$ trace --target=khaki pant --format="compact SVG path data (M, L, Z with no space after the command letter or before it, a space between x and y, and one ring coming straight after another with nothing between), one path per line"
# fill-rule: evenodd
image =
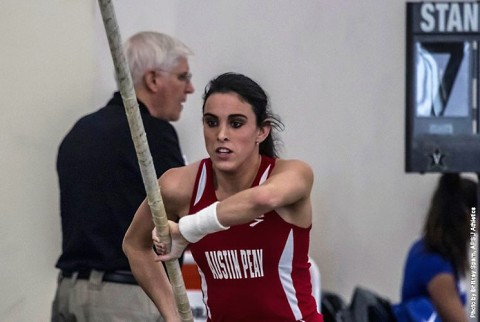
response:
M103 272L92 271L89 280L77 279L75 274L70 278L66 278L59 275L57 290L52 307L52 322L144 322L162 322L164 321L153 303L144 292L140 286L107 282L102 282Z

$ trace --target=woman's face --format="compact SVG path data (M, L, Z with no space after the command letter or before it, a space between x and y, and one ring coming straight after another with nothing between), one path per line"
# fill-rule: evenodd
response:
M260 128L256 125L256 116L250 104L242 100L236 93L231 92L229 93L216 93L209 96L205 102L203 118L204 139L207 151L212 161L217 169L223 171L235 171L244 166L248 167L250 164L258 161L259 149L259 143L265 139L271 128L267 125Z

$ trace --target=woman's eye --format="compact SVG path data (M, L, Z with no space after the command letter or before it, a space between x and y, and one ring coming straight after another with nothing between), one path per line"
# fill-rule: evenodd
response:
M214 120L207 120L209 119L205 120L205 124L210 127L212 127L216 126L217 122Z
M233 121L232 120L231 125L233 128L238 128L242 126L243 124L242 122L238 121Z

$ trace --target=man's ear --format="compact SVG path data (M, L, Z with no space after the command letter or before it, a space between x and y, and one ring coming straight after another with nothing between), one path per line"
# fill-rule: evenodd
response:
M159 77L157 77L157 72L155 71L149 71L144 74L143 79L146 89L153 92L157 92L161 81Z

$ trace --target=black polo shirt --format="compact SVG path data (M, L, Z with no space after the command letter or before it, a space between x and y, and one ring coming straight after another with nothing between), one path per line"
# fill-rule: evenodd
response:
M117 91L106 106L95 112L81 118L68 133L59 147L57 164L60 192L62 235L62 253L55 266L66 271L73 271L93 269L102 270L130 270L128 261L122 250L122 241L137 209L146 196L146 194L121 96ZM184 162L175 129L169 122L152 117L145 106L139 101L140 110L155 168L158 177L170 168L183 166Z

